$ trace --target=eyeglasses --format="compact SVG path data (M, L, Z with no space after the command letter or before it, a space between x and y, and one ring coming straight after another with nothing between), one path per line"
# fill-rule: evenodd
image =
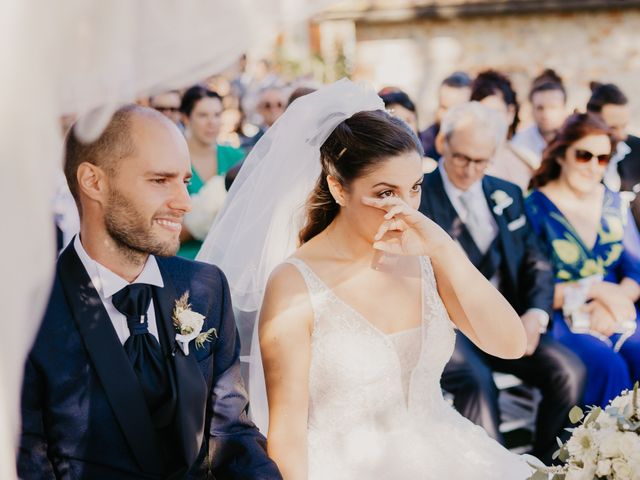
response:
M179 107L158 106L157 106L154 106L153 108L158 111L163 113L166 112L176 113L180 111Z
M466 155L459 153L451 153L451 158L455 166L461 168L466 168L471 165L477 170L481 170L485 168L489 163L491 159L473 159Z
M282 109L284 105L283 104L282 102L276 102L272 103L268 101L261 103L261 107L267 109L273 109L271 108L277 109Z
M591 161L596 156L599 165L603 166L608 165L611 158L611 154L606 154L596 155L589 151L580 149L576 149L574 153L576 161L579 163L587 163Z

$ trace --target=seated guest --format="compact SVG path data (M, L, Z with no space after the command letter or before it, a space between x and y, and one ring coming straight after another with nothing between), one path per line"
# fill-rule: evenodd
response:
M216 212L224 200L225 193L224 182L224 174L244 158L244 152L240 149L217 143L220 126L220 119L223 107L221 97L216 93L198 85L190 88L184 93L180 107L186 129L186 137L191 159L192 171L192 178L187 190L192 197L193 209L185 217L185 224L181 234L181 245L178 255L191 259L195 257L215 217Z
M168 118L182 130L184 127L182 123L182 117L180 108L181 106L181 95L179 91L175 90L172 90L167 92L158 94L150 97L149 100L149 106L163 114Z
M554 313L550 335L576 353L585 363L587 370L587 381L584 399L584 404L604 406L623 389L631 387L636 380L640 380L640 331L637 331L620 346L620 333L630 323L633 328L637 321L637 312L634 306L640 295L640 259L631 255L623 246L624 225L627 220L627 209L621 202L620 195L601 184L615 141L610 129L598 118L589 113L570 116L545 151L541 166L532 179L533 190L526 200L527 215L537 236L541 239L551 259L555 276Z
M628 192L622 195L628 196L636 225L640 229L640 175L640 138L627 133L627 128L630 117L630 113L627 96L614 84L601 84L593 81L591 84L592 94L587 105L587 111L599 116L612 130L617 142L614 154L605 172L604 181L607 187L615 191Z
M385 105L385 107L390 113L406 122L412 130L418 135L419 134L418 127L417 111L414 103L404 91L396 90L385 92L384 89L378 93ZM423 172L428 173L437 168L437 161L425 155L423 158Z
M249 138L241 145L247 154L258 141L263 136L267 129L271 127L282 114L286 108L287 100L283 89L275 86L271 86L263 90L260 94L256 108L256 112L259 116L262 122L258 128L258 132L253 136Z
M531 151L535 156L539 165L543 151L558 131L566 117L566 92L561 78L553 69L546 69L533 80L529 96L534 124L528 128L515 133L511 143L517 147Z
M440 128L440 121L448 109L465 102L469 101L470 93L470 86L472 81L468 74L464 72L454 72L441 82L438 92L438 106L435 115L435 122L425 130L421 132L419 136L422 143L425 156L439 161L440 154L437 150L435 140Z
M460 245L474 264L500 291L520 316L527 333L528 345L525 357L515 360L505 360L485 354L460 332L457 336L455 351L443 374L441 387L454 394L454 406L471 421L482 426L493 437L501 441L498 392L492 376L493 371L512 373L540 390L543 399L538 409L533 453L546 463L551 462L551 456L557 448L556 437L562 435L570 408L581 401L584 378L584 366L572 352L545 334L553 301L552 270L526 220L521 190L516 185L484 174L486 169L505 137L506 124L501 116L479 102L471 102L453 108L445 115L437 141L442 157L438 169L424 177L420 210L447 231Z
M496 152L487 170L487 174L498 177L516 184L525 192L531 176L539 164L539 160L528 150L517 147L510 141L517 129L519 122L519 106L516 93L513 88L509 79L502 73L492 70L488 70L479 74L473 82L471 89L471 99L479 102L499 112L507 122L508 128L506 140Z

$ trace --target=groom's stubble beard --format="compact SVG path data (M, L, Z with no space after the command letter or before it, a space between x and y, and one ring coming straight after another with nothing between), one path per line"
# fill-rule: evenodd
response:
M131 262L137 264L144 263L148 255L163 256L172 256L176 254L180 245L179 240L171 241L159 239L153 231L153 220L147 220L136 208L134 203L115 189L111 189L105 206L104 217L105 227L108 234L113 240L119 251Z

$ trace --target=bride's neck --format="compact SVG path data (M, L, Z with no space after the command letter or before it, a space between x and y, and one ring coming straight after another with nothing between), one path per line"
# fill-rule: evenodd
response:
M339 214L325 230L328 242L336 257L343 261L362 263L370 263L375 257L378 251L374 249L370 241L355 231L344 216Z

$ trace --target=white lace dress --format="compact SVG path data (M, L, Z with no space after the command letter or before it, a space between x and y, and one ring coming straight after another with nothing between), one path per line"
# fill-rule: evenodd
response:
M378 479L401 480L435 479L464 480L526 480L533 472L523 457L511 453L487 436L483 430L460 415L443 399L440 384L441 374L453 351L455 339L454 329L438 293L431 265L427 258L422 259L423 314L421 327L391 335L384 334L333 293L302 260L293 258L287 260L299 269L307 284L314 312L314 324L309 384L308 450L309 480L347 480Z

